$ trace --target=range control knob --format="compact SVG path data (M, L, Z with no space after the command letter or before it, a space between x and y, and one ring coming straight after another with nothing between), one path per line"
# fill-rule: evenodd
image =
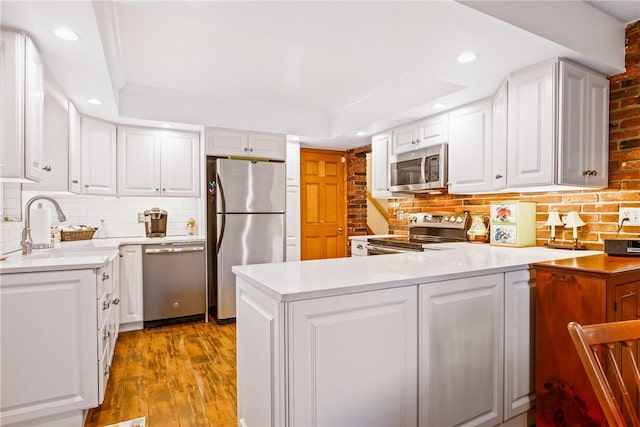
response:
M456 220L457 223L462 223L463 220L461 216L458 216Z
M448 216L444 216L442 219L442 221L446 222L450 219L449 218Z

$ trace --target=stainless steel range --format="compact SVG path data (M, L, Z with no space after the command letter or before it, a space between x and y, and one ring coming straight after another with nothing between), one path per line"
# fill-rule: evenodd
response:
M458 242L462 242L466 241L466 231L470 222L470 217L468 213L423 212L423 213L412 214L408 216L409 236L403 236L384 238L376 238L368 240L368 255L374 255L423 251L431 244L435 243Z

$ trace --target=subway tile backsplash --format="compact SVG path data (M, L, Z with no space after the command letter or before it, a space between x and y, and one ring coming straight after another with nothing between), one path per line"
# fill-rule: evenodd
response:
M87 196L67 194L52 194L39 192L23 191L21 207L24 212L24 206L28 200L37 195L46 194L57 200L68 219L63 225L75 225L100 226L100 220L103 218L108 237L140 237L145 235L144 223L138 223L138 213L150 208L155 207L166 210L168 214L167 235L187 235L186 224L190 218L194 218L198 225L198 234L204 234L204 202L199 198L157 197L117 197ZM24 217L21 222L1 222L0 227L0 253L7 253L20 249L21 232L24 225ZM57 224L57 218L52 205L45 201L42 206L51 209L52 219L52 224ZM97 231L94 238L98 236Z

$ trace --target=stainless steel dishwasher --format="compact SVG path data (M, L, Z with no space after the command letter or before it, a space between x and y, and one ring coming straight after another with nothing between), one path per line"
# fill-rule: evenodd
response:
M144 245L143 258L143 300L144 328L192 321L204 320L206 309L206 255L204 243L182 242Z

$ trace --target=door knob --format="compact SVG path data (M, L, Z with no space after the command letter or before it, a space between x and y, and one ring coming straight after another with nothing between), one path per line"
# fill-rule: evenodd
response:
M344 232L344 228L342 227L338 227L338 231L339 233L343 233Z

